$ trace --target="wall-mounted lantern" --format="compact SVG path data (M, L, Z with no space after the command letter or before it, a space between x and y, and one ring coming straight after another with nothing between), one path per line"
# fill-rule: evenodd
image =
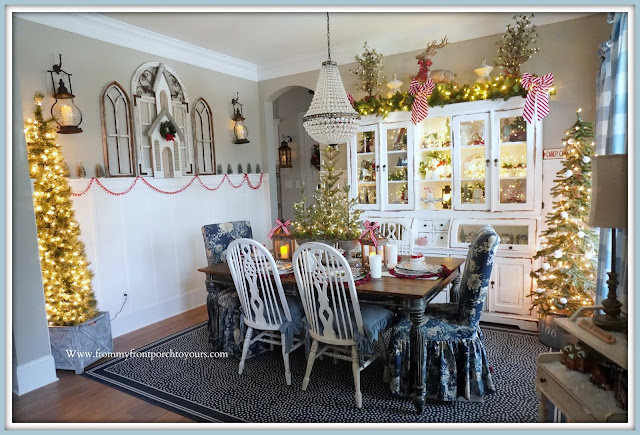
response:
M280 168L292 168L291 148L288 144L292 142L292 137L283 135L283 140L280 145L278 149L279 159L279 164Z
M235 123L234 128L234 134L236 138L234 143L239 144L249 143L250 142L247 138L248 135L248 131L244 124L245 117L243 117L242 106L238 101L238 92L236 98L232 99L232 103L234 110L234 117L232 118Z
M74 96L72 92L71 77L72 75L61 69L62 65L61 54L59 54L60 63L53 66L49 72L52 80L54 97L56 101L51 108L51 113L55 121L59 125L58 133L63 134L72 134L79 133L83 131L79 126L82 121L82 114L78 107L74 104ZM64 74L59 80L57 89L53 75L54 73L58 76ZM63 77L66 76L68 83L68 90Z

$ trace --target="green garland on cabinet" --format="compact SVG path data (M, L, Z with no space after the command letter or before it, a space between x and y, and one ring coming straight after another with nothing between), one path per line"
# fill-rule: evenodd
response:
M441 83L437 84L429 99L429 106L432 107L479 100L494 100L501 99L505 100L517 96L526 97L528 91L521 86L519 77L514 78L505 76L494 77L493 83L466 85L459 86L454 84ZM369 115L375 115L386 118L391 111L411 111L414 97L407 92L398 92L390 98L380 96L366 97L353 103L357 112L364 116ZM552 87L550 94L555 96L555 91Z

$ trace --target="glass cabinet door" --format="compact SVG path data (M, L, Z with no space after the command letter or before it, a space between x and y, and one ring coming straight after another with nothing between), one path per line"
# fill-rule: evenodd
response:
M497 144L493 164L495 187L493 194L494 199L493 208L497 210L533 210L534 145L533 129L522 116L522 109L496 112L494 116L494 130L496 134Z
M454 208L460 210L488 210L490 204L488 197L490 178L490 165L491 146L489 131L489 113L453 117L454 149L453 167L454 173L454 186L456 190L453 196Z
M352 185L356 188L354 190L359 208L367 210L379 209L379 195L378 180L380 176L380 172L378 156L379 141L377 124L368 126L362 126L355 136L355 139L352 144L352 156L354 156L352 163L354 170Z
M412 147L408 145L414 143L411 137L412 127L408 122L397 122L382 125L381 135L383 140L381 144L380 163L382 165L380 175L381 193L384 197L383 210L399 210L410 209L413 204L412 189L408 188L413 184L412 169Z
M503 253L508 252L535 252L535 244L536 221L532 219L513 219L505 220L492 219L485 220L457 219L453 221L451 228L451 247L457 247L468 248L478 232L486 225L491 225L499 236L500 240L499 250Z
M422 121L420 130L422 135L416 153L415 177L417 181L416 200L416 210L444 210L452 208L452 164L451 117L445 116L441 117L429 117Z

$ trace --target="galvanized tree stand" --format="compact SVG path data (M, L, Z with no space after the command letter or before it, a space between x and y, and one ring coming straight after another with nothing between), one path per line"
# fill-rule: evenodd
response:
M113 352L113 344L109 313L100 311L98 316L79 325L73 326L50 326L49 330L51 347L56 369L74 370L76 374L82 374L85 367L102 358L102 354L106 352Z

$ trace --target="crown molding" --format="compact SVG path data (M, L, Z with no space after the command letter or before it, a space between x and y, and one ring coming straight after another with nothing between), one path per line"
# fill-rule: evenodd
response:
M258 65L206 49L172 38L94 13L14 13L16 17L120 46L155 55L225 74L257 82L258 78Z

